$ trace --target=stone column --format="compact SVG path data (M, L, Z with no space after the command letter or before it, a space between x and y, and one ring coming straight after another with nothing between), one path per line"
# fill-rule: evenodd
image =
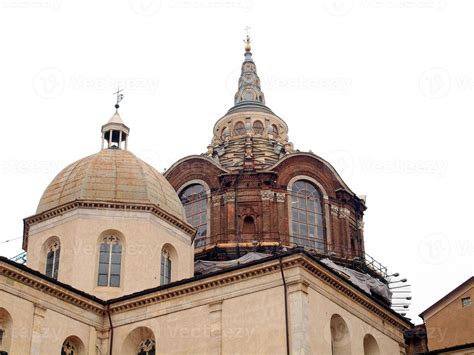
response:
M43 306L36 304L34 306L33 321L32 334L30 350L30 355L41 355L42 330L43 330L44 318L46 310Z
M289 225L289 212L287 203L287 197L286 193L282 192L277 192L276 195L277 206L278 226L278 233L280 241L286 244L290 244L290 235L291 225Z
M225 207L226 215L226 223L225 227L226 231L226 240L237 240L236 219L236 211L235 200L236 196L235 192L227 192L224 196Z
M222 219L221 210L221 194L217 195L210 195L209 211L211 211L209 221L208 227L209 229L208 234L211 239L206 242L211 243L222 242L222 228L221 223Z
M308 282L299 280L294 282L290 282L288 285L288 299L289 315L290 351L292 355L303 354L311 354L310 350L309 339L310 334L309 321L308 288Z
M261 231L262 240L264 240L272 237L271 232L272 232L271 215L271 206L274 199L274 192L270 190L261 190L260 192L262 203L262 218Z
M210 320L210 342L209 346L210 354L217 355L222 353L222 301L218 301L213 303L209 304Z

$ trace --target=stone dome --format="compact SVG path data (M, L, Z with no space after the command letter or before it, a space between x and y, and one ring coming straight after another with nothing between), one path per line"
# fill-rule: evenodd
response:
M66 203L78 200L82 200L102 202L106 201L115 202L142 203L155 204L167 212L184 221L186 220L184 210L179 198L172 186L159 172L127 150L107 148L97 153L79 160L63 169L53 180L42 195L36 212L38 214Z

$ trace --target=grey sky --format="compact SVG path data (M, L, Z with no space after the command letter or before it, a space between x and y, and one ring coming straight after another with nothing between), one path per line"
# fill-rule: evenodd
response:
M33 1L0 0L0 26L3 48L0 68L1 128L0 184L2 227L1 241L22 237L22 218L33 215L43 190L64 165L100 150L100 127L113 113L113 94L118 83L126 90L120 113L131 129L129 149L161 171L185 155L204 152L211 139L213 125L232 104L243 54L244 27L250 25L253 42L253 54L268 106L289 124L290 139L298 150L310 150L331 162L354 192L367 196L368 209L365 216L366 252L408 280L414 293L409 315L419 322L416 315L473 274L474 241L471 226L474 191L468 184L474 180L472 132L474 81L474 54L472 41L474 4L471 0L448 2L444 0L376 1L354 0L302 1L211 0L197 1L166 0L80 1L43 0ZM21 239L0 244L0 255L13 256L21 251Z

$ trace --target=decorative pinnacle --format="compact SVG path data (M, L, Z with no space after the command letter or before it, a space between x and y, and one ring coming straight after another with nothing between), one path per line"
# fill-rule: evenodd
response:
M117 92L116 92L112 94L116 95L116 105L115 103L116 112L118 112L119 104L123 98L124 96L124 95L120 93L124 90L122 89L121 91L119 87L118 86Z
M250 52L251 50L251 44L250 46L251 40L249 34L250 27L248 25L245 29L246 33L246 38L244 40L245 46L245 50L246 52Z

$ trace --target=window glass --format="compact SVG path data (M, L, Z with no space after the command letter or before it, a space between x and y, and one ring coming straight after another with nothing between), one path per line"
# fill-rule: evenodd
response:
M48 251L46 257L46 266L45 275L57 280L58 276L59 265L60 251L60 246L59 242L54 242L49 246Z
M244 123L239 121L235 124L234 129L236 135L244 135L245 133L245 128Z
M255 134L259 134L261 135L263 133L264 127L262 123L263 122L256 120L253 124L253 129Z
M199 184L194 184L185 188L180 194L180 198L185 208L187 222L197 229L197 233L195 239L195 247L200 247L205 246L207 233L207 196L204 187Z
M114 236L109 236L104 238L102 243L100 245L98 275L98 286L120 287L121 262L122 246L119 239Z
M324 239L324 228L321 201L320 193L313 184L305 180L299 180L293 183L291 201L292 231L293 242L298 245L312 248L322 252L325 250Z

